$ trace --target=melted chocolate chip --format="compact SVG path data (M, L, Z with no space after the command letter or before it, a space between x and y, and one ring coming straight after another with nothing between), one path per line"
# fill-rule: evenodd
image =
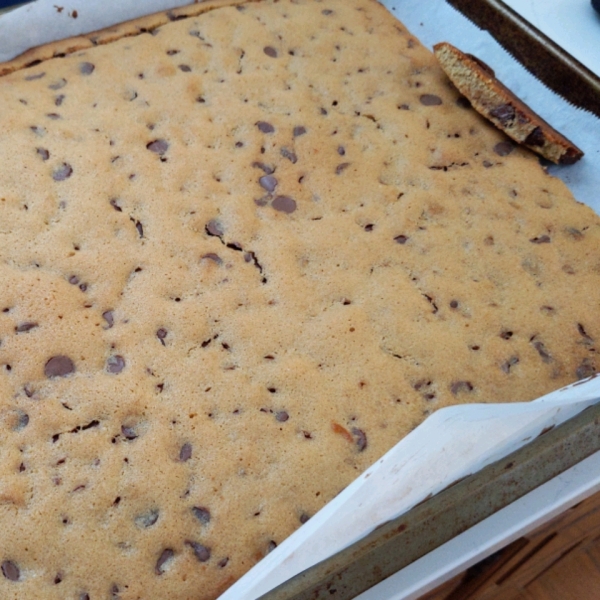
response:
M538 147L544 145L545 141L545 137L543 132L540 127L535 127L527 137L524 142L525 145Z
M192 512L195 517L201 524L206 525L211 521L211 515L209 509L205 507L198 507L194 506L192 509Z
M293 135L294 137L298 137L305 134L307 131L305 127L303 126L295 126L293 130Z
M49 89L53 90L57 90L61 89L67 84L67 80L63 78L49 85Z
M514 120L515 116L515 110L513 106L509 104L503 104L498 106L490 111L490 116L500 121L503 126L510 122Z
M582 156L581 152L572 148L568 148L565 153L561 156L559 160L559 164L564 165L569 165L573 164L579 160Z
M191 68L189 65L183 64L181 64L177 67L183 72L191 72Z
M358 449L361 452L365 450L367 446L367 437L364 431L358 428L352 428L351 432L355 436Z
M62 355L58 355L49 359L45 365L44 370L46 378L63 377L75 372L75 366L73 362L69 357Z
M218 220L214 219L208 222L205 227L206 231L209 235L219 237L224 234L224 229L221 223Z
M20 324L15 327L15 332L18 333L28 332L32 330L33 329L38 327L38 323L34 322L25 322Z
M507 141L497 143L494 147L493 150L497 155L502 156L506 156L510 154L514 150L514 146L511 142Z
M270 123L264 121L260 121L256 123L256 125L261 132L266 133L272 133L276 130L275 129Z
M147 149L161 156L165 154L169 147L169 143L163 139L158 139L148 143L146 146Z
M275 415L276 420L279 422L286 422L289 418L289 414L285 411L278 411Z
M471 392L474 388L472 384L468 381L456 381L451 384L450 389L453 395L456 395L462 392Z
M297 157L295 153L284 147L280 149L280 152L281 156L288 159L289 160L294 164L298 161Z
M275 168L272 167L261 162L256 161L252 163L252 167L262 169L265 174L270 175L274 173L275 169Z
M541 236L535 237L529 240L531 242L537 244L549 243L551 242L551 238L547 235L543 235Z
M33 75L29 75L25 77L25 81L30 81L40 79L44 77L45 76L45 72L43 72Z
M185 462L191 458L192 456L192 445L189 443L184 443L180 450L179 459L181 462Z
M552 357L547 350L545 346L542 342L538 340L533 343L534 348L536 349L541 358L542 358L543 362L548 363L553 361Z
M404 245L409 239L409 237L403 234L400 235L395 237L394 240L395 241L399 244Z
M519 363L519 359L517 356L513 356L504 362L501 366L502 371L506 373L506 374L510 373L512 367Z
M49 151L47 149L41 148L36 148L37 153L44 161L49 159L50 155Z
M278 184L277 179L271 175L266 175L259 178L259 183L261 187L270 193L274 191Z
M71 176L73 172L72 166L67 163L63 163L62 165L53 171L52 178L56 181L61 181L65 180Z
M139 437L137 433L133 427L123 425L121 428L121 432L124 437L128 440L133 440Z
M263 52L268 56L274 58L278 56L277 50L271 46L267 46L263 48Z
M287 196L278 196L272 201L272 206L275 210L286 213L291 214L296 210L297 206L296 202L291 198Z
M125 361L122 355L114 355L109 357L106 363L106 369L108 373L114 374L118 374L124 369L125 365Z
M350 163L349 162L345 162L338 165L335 170L336 175L339 175L346 169L350 166Z
M432 94L424 94L420 96L420 101L422 105L429 106L442 105L442 100L439 96Z
M2 561L1 568L2 572L5 578L11 581L20 581L20 571L18 567L14 562L8 560Z
M165 342L164 341L167 335L167 330L163 328L159 328L156 333L156 335L159 340L162 344L164 346L165 346Z
M135 518L135 524L140 528L146 528L150 527L156 523L159 517L159 513L158 509L153 509L136 517Z
M194 554L199 562L206 562L210 559L211 553L210 548L203 545L199 543L191 541L187 541L186 544L190 546L193 550Z
M200 258L202 259L211 260L214 262L219 265L223 263L223 260L215 253L206 253Z
M88 75L92 73L95 69L95 65L89 62L83 62L79 64L79 69L80 73L84 75Z
M168 548L163 550L155 565L155 573L158 575L162 575L164 572L166 563L172 560L174 556L174 551Z
M581 363L576 370L576 375L578 379L584 379L593 376L596 372L596 368L590 360L586 358Z
M105 329L109 329L113 327L114 323L114 316L113 311L108 310L110 311L105 311L102 315L102 316L107 323L107 327L105 327Z

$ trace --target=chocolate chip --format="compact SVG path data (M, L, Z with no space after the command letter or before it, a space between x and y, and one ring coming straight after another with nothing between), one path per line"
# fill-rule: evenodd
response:
M359 451L364 451L367 446L367 439L366 435L364 431L358 428L352 428L351 432L356 438L356 444Z
M72 285L77 285L79 282L79 278L75 275L73 275L69 277L68 282Z
M401 234L401 235L395 237L394 240L395 241L399 244L403 245L404 244L409 240L409 237L405 235Z
M498 106L490 111L490 116L497 119L504 125L514 120L515 116L515 110L513 106L509 104L503 104Z
M15 327L15 331L16 333L20 333L27 332L37 327L38 327L38 323L34 322L25 322L20 324Z
M471 392L474 388L472 384L468 381L456 381L451 384L450 389L453 395L456 395L462 392Z
M456 105L462 108L466 109L471 108L471 103L467 98L463 96L459 96L456 101Z
M51 119L56 120L60 119L61 118L59 114L55 113L48 113L46 116Z
M202 562L206 562L210 559L211 553L210 548L203 545L199 543L191 541L187 541L186 544L192 548L195 555L198 561Z
M502 330L500 334L500 337L505 340L506 340L510 339L513 335L513 332L509 330Z
M27 81L30 81L40 79L44 77L45 76L45 72L43 72L33 75L29 75L24 78L26 82Z
M564 154L559 158L559 164L564 165L569 165L573 164L579 160L582 156L580 152L572 148L568 148Z
M289 214L294 212L297 207L296 201L287 196L278 196L272 201L272 206L275 210Z
M329 9L324 9L321 11L323 15L328 16L332 14L333 12L333 10Z
M71 165L67 163L63 163L61 166L54 170L52 176L55 181L61 181L65 180L71 176L73 172Z
M223 568L228 564L229 558L230 557L226 557L224 558L218 562L218 566L221 568Z
M135 517L135 524L140 528L148 528L154 525L157 521L159 517L159 509L151 509L151 510Z
M211 260L217 264L219 265L223 263L223 260L215 253L205 253L201 258L202 261L202 259Z
M106 363L106 368L107 372L114 374L118 374L124 369L125 365L125 361L122 355L114 355L109 357Z
M278 182L276 178L271 175L266 175L259 178L259 183L263 189L271 193L274 191L277 186Z
M219 237L224 234L224 229L221 223L218 220L214 219L208 222L205 227L206 231L209 235Z
M133 440L139 437L137 433L133 427L123 425L121 428L121 432L124 437L128 440Z
M545 346L542 342L538 340L533 343L534 348L536 349L541 358L542 358L543 362L548 363L553 361L552 357L547 350Z
M267 554L272 552L272 551L276 549L277 545L277 544L274 540L270 540L267 547Z
M454 309L458 308L459 304L457 300L451 300L449 304L450 308Z
M507 374L510 373L511 368L517 364L519 363L519 359L517 356L513 356L510 358L501 365L501 369Z
M191 68L189 65L181 64L177 67L183 72L191 72Z
M545 142L545 137L543 132L540 127L536 127L536 128L532 130L525 140L523 144L530 146L543 146Z
M578 379L584 379L592 376L596 373L596 369L594 365L590 360L586 358L581 363L576 370L576 375Z
M289 160L294 164L298 161L297 157L295 153L284 147L280 150L280 155Z
M166 564L173 559L174 555L174 551L168 548L163 550L155 565L155 573L158 575L162 575L165 569L164 568Z
M67 80L63 78L49 85L49 89L53 90L57 90L61 89L67 84Z
M420 101L422 105L429 106L442 105L442 100L439 96L432 94L424 94L420 96Z
M45 365L44 370L46 378L63 377L75 372L75 366L73 362L69 357L62 355L58 355L49 359Z
M211 518L210 511L205 507L198 507L194 506L192 509L192 513L201 524L206 525L210 522Z
M37 153L44 161L49 159L50 155L49 151L46 149L37 147L36 150Z
M158 139L148 143L146 146L147 149L161 156L165 154L169 147L169 143L163 139Z
M342 146L338 146L337 151L340 156L344 156L346 152L344 147Z
M538 244L549 243L551 242L551 238L547 235L543 235L541 236L535 237L529 240L530 242Z
M179 459L181 462L185 462L191 458L192 456L192 445L189 443L184 443L180 450Z
M165 346L164 338L165 339L167 335L167 330L163 328L159 328L156 333L157 338L159 339L163 346Z
M300 522L300 523L305 524L310 518L310 516L306 513L302 513L299 518Z
M92 73L95 69L95 65L89 62L83 62L79 64L79 69L80 73L84 75L88 75Z
M293 130L293 135L294 137L298 137L305 134L307 131L305 127L303 126L295 126Z
M79 600L90 600L90 597L88 593L87 593L84 592L79 595Z
M275 129L270 123L264 121L260 121L256 123L256 125L261 132L266 133L272 133L276 130Z
M375 225L370 223L371 224L366 224L363 229L367 232L371 232L374 228Z
M289 414L285 411L278 411L275 415L276 420L279 422L286 422L289 418Z
M14 562L8 560L2 561L1 568L2 572L5 578L11 581L20 581L20 571L18 567Z
M110 311L105 311L102 315L102 316L107 323L107 327L105 327L105 329L109 329L113 327L114 323L114 316L113 311L108 310Z
M17 414L17 420L14 429L17 431L24 429L28 424L30 419L28 414L18 409Z
M264 53L268 56L274 58L278 56L277 50L271 46L267 46L263 48Z
M469 53L465 54L470 58L476 63L487 73L492 77L495 77L495 73L493 69L482 60L479 58Z
M507 141L503 141L496 144L493 149L496 154L500 156L505 156L510 154L514 150L514 146L511 142Z
M252 163L252 167L262 169L265 174L270 175L274 173L276 169L272 167L261 162L256 161Z

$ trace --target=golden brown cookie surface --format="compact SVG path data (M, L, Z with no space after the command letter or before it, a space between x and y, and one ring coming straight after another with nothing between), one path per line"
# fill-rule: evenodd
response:
M169 22L152 31L49 60L0 78L1 113L0 176L0 453L0 598L214 598L430 413L452 403L528 400L594 372L600 298L600 219L573 199L563 183L546 175L529 153L514 147L473 111L460 107L433 56L376 2L329 0L321 2L255 2Z

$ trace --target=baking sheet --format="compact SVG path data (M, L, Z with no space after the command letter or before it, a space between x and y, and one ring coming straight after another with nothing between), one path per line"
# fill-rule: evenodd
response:
M398 516L426 497L518 448L549 426L559 424L600 399L600 376L553 393L535 402L503 405L470 405L443 409L435 413L363 474L323 509L221 596L221 600L252 600L299 572L356 541L382 522ZM587 154L582 161L570 167L550 167L550 171L563 179L579 200L588 204L600 215L600 121L591 114L574 108L548 90L515 62L500 46L441 0L432 0L425 6L421 0L388 1L383 2L427 47L444 40L480 57L494 68L501 79L547 120L570 137ZM16 10L0 19L0 60L8 60L34 45L91 31L158 10L187 4L186 0L122 0L116 1L74 0L56 5L56 0L38 0L33 4Z

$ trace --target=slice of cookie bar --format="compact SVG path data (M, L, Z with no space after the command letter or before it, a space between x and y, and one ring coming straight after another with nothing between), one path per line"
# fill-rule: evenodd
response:
M600 218L575 201L563 183L547 175L530 152L515 147L473 110L464 107L431 53L379 4L370 0L267 1L197 5L89 36L90 44L38 49L35 57L0 78L0 282L0 599L211 599L220 594L434 410L456 403L524 401L596 372L600 296Z

